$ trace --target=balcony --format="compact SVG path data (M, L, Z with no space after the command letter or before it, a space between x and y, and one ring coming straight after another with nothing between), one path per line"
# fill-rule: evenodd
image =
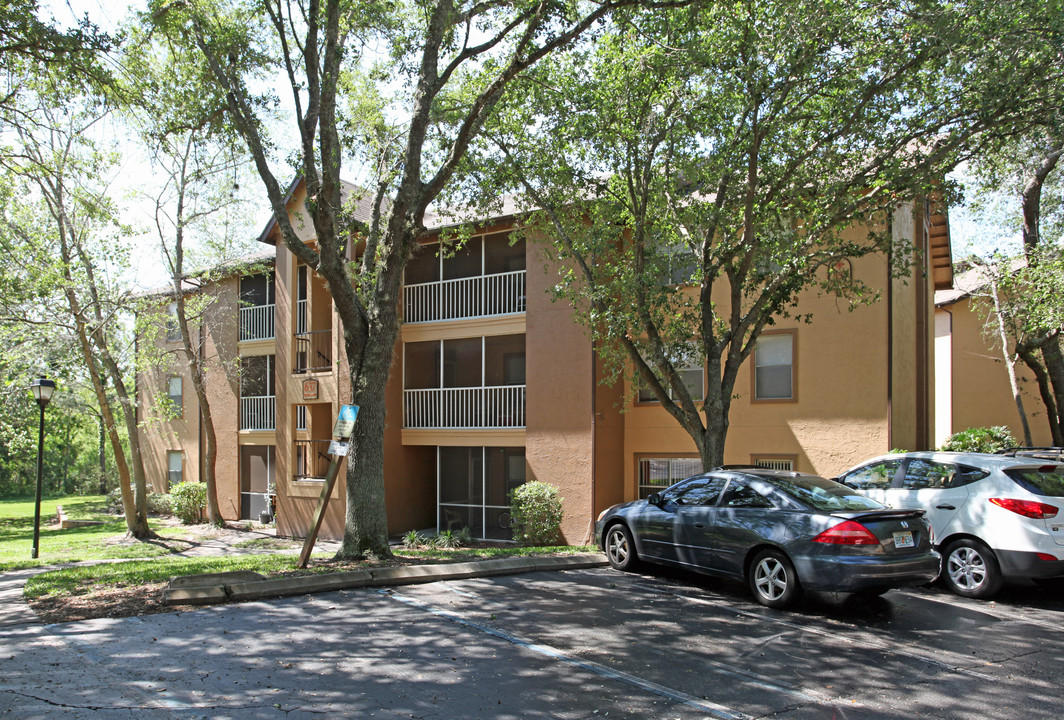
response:
M275 339L274 324L275 304L256 305L241 307L239 315L239 340L243 341Z
M275 395L268 396L255 396L241 397L240 402L241 411L240 424L240 430L259 431L275 431Z
M505 386L404 390L404 429L512 429L525 427L525 385L509 385Z
M331 440L296 440L294 444L295 451L293 476L295 480L304 481L321 481L325 479L332 459L327 453Z
M403 293L404 323L420 323L459 319L490 317L525 312L525 270L408 285L404 286Z
M300 373L328 371L332 366L331 358L332 350L332 330L321 330L299 333L295 333L295 359L293 372Z

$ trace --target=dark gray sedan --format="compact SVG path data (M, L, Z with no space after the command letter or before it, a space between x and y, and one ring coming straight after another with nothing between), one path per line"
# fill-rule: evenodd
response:
M717 469L685 480L645 499L613 506L601 513L596 524L596 540L615 569L631 570L641 561L678 566L706 573L745 579L758 602L769 607L783 608L796 602L804 589L878 595L890 589L931 583L939 574L940 558L932 547L931 531L922 510L893 510L841 484L817 476L751 467Z

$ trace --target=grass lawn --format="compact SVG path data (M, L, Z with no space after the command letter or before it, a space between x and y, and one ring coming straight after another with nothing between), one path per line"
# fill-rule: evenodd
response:
M85 560L152 557L170 554L170 549L163 546L147 543L122 544L117 542L127 531L123 518L105 514L106 500L104 496L68 496L64 497L42 499L38 560L31 559L33 531L34 498L0 499L0 571ZM62 530L56 521L56 505L62 505L67 516L72 519L101 520L103 525Z
M418 549L394 548L395 558L389 561L368 560L359 562L331 561L326 554L315 554L309 567L302 570L296 568L297 557L293 555L237 555L185 558L173 557L63 568L39 574L28 579L24 592L26 599L84 594L106 588L125 588L165 582L176 576L248 570L271 576L290 574L318 574L392 565L446 563L520 556L568 554L595 551L595 548L578 546L534 547L507 546L503 547L474 547L454 549Z

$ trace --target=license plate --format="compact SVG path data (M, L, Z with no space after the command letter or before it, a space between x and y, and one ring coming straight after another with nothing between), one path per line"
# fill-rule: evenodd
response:
M905 532L893 532L894 543L896 548L910 548L914 547L914 542L912 534L909 530Z

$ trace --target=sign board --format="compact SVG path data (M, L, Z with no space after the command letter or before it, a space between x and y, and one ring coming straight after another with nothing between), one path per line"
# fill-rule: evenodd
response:
M349 449L349 442L345 441L338 441L334 440L330 442L327 454L338 457L343 457L348 455Z
M350 405L342 405L333 430L333 436L344 438L348 438L352 435L359 408L358 406Z
M318 380L314 379L307 379L302 382L302 388L303 400L314 400L318 399L319 391Z

